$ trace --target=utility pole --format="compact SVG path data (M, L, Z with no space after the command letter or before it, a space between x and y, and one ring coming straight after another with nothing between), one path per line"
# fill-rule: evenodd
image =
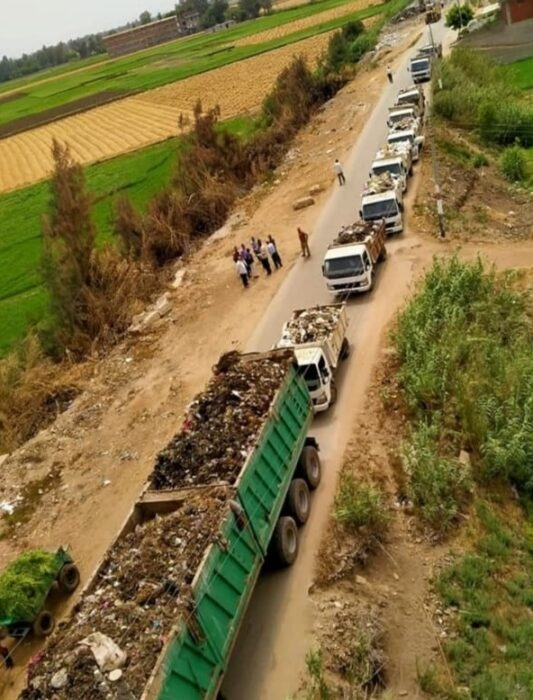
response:
M433 176L435 188L435 196L439 229L441 239L444 239L446 234L445 229L444 211L443 204L442 195L439 183L439 178L437 161L435 149L435 142L433 126L433 122L430 116L429 125L429 133L431 141L431 155ZM428 24L432 49L432 64L436 59L435 44L431 24ZM443 86L442 85L440 78L439 79L439 87Z

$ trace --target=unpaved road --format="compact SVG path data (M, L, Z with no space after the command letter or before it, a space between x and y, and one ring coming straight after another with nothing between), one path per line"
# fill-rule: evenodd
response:
M322 484L314 499L311 517L302 533L300 555L290 570L265 574L259 581L241 630L223 685L223 694L230 700L280 700L297 691L309 647L314 609L308 591L312 583L315 560L332 501L342 456L349 439L355 414L362 407L384 329L407 295L413 276L413 262L420 258L420 243L407 229L403 235L389 239L387 246L389 255L379 272L373 293L348 300L349 337L352 353L339 377L339 398L334 410L316 418L311 432L319 441L324 468ZM345 162L346 185L335 190L324 207L313 231L312 257L298 262L285 281L248 344L248 350L265 350L273 346L279 336L280 319L288 318L292 309L327 303L331 300L321 275L321 265L326 248L340 227L356 219L361 193L375 153L386 138L388 105L393 104L397 91L411 83L407 68L412 49L407 51L395 65L394 84L387 86ZM432 27L435 41L449 40L450 34L440 22ZM412 203L415 182L411 182L406 204L407 211ZM428 42L426 30L418 44ZM423 256L426 261L431 254L427 249Z

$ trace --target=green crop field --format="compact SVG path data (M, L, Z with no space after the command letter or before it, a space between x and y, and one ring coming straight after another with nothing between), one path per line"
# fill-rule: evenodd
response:
M511 80L515 86L524 91L533 90L533 56L508 65L502 68L505 73Z
M99 93L114 93L116 97L147 90L223 66L340 26L350 19L357 18L363 19L382 13L387 4L373 6L323 23L317 17L317 25L262 43L238 47L231 45L234 41L345 5L347 0L324 0L294 8L275 12L270 15L238 24L228 30L197 34L117 59L111 59L82 71L74 69L81 67L81 63L73 64L70 71L58 75L53 79L30 85L26 90L21 86L22 96L5 102L0 111L0 124L7 124L17 119L25 119L50 109L63 108L73 101L93 96L96 100Z
M40 224L42 213L46 211L49 195L48 182L42 182L35 185L2 195L0 199L0 256L3 272L0 282L0 316L2 323L0 334L0 355L5 353L18 340L23 336L28 325L39 320L45 312L46 298L40 280L40 265L41 245ZM111 236L111 222L114 200L119 193L126 193L138 207L143 208L154 194L168 184L178 149L178 139L173 139L131 154L88 167L86 171L88 187L95 197L94 219L103 240Z
M42 182L0 196L0 256L3 272L0 282L0 356L5 354L25 333L28 326L38 321L46 311L46 297L40 278L41 235L40 230L41 217L47 208L49 196L49 182ZM143 210L151 198L168 184L179 153L180 140L175 138L120 157L90 166L86 170L87 185L94 198L93 219L98 229L101 241L110 240L114 201L119 194L126 194L135 206ZM222 127L244 138L251 137L257 125L252 118L244 117L225 122Z

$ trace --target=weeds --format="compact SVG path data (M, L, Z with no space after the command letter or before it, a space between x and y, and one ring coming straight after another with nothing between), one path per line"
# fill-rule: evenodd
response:
M357 481L353 474L345 470L342 473L340 482L335 499L334 512L336 520L346 527L355 529L364 528L375 533L381 533L388 525L389 517L382 490L370 483Z
M463 556L440 574L435 585L445 604L452 613L449 618L453 632L444 646L446 654L452 665L458 686L466 690L469 697L479 700L512 698L525 699L530 697L533 686L533 673L530 662L533 639L533 625L531 621L531 603L533 592L533 550L520 517L514 524L508 512L498 515L495 504L481 501L476 506L477 526L473 533L474 551ZM436 685L425 683L425 691L437 697L456 698L458 693L444 692Z
M500 169L505 178L512 182L521 182L525 180L527 176L527 161L523 151L517 143L516 145L506 148L503 152L500 159Z

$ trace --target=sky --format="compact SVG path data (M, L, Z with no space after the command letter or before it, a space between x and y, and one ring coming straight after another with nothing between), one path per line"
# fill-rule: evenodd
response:
M15 58L25 53L30 53L46 45L51 45L88 34L111 29L138 18L141 12L148 9L154 16L159 11L164 12L172 10L175 4L174 0L45 0L1 0L2 17L0 23L0 57L6 55L11 58Z

